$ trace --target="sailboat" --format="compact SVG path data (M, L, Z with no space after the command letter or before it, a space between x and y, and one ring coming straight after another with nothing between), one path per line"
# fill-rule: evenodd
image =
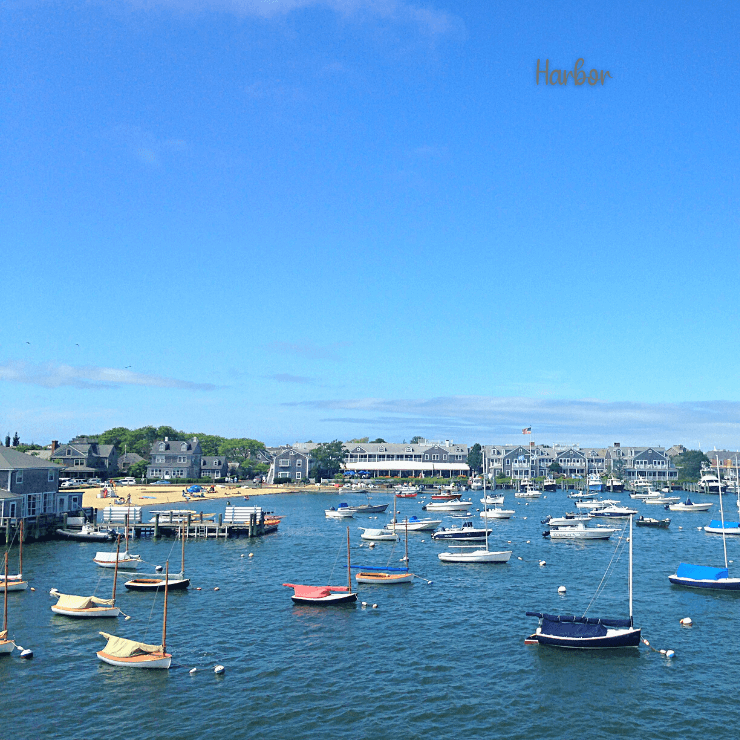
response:
M23 580L22 572L23 570L23 551L24 529L24 520L21 518L19 533L19 570L17 575L8 575L6 568L3 580L0 580L0 591L19 591L28 589L28 582Z
M165 587L165 578L153 574L135 578L125 582L124 585L128 590L143 591L156 591ZM180 573L172 577L167 579L167 588L170 590L183 590L188 588L190 584L190 579L184 577L185 535L183 523L180 526L181 550L181 566Z
M359 583L388 585L413 582L414 574L409 571L408 564L409 560L408 553L408 524L406 524L405 549L405 555L403 560L408 566L404 568L378 567L370 566L353 566L361 569L355 574L355 580ZM394 518L394 535L395 533L395 516Z
M77 618L87 618L118 617L121 612L119 608L115 606L118 566L118 562L116 561L114 572L112 598L108 599L103 599L93 596L86 597L73 595L62 594L56 589L51 590L50 595L58 598L57 604L51 606L52 613ZM120 549L120 535L117 539L117 555Z
M97 652L97 657L102 661L115 666L124 667L150 669L169 669L172 657L166 650L167 611L168 593L167 583L168 575L168 563L167 561L165 581L162 639L162 645L153 645L135 641L109 634L101 631L99 634L107 639L107 643L104 649Z
M333 605L353 602L357 601L357 593L352 593L350 544L349 527L347 527L347 586L336 587L328 586L312 586L288 583L281 584L284 586L293 588L294 592L291 598L295 604L328 605Z
M629 593L629 619L590 618L585 616L558 615L536 612L526 612L527 616L539 617L540 622L535 633L529 636L525 642L574 649L593 649L639 647L642 629L634 627L632 609L632 520L630 516L628 589Z
M6 588L4 595L3 629L0 633L0 655L7 654L11 654L13 650L16 646L14 642L7 637L8 631L8 621L7 617L8 613L8 603L7 590ZM6 551L4 558L4 569L5 583L8 579L8 554Z
M489 531L486 525L485 532L485 546L482 550L478 545L450 545L450 547L458 552L447 551L438 554L438 559L444 562L467 563L507 563L512 555L512 551L493 551L489 550ZM484 511L482 515L484 518L488 512L487 511L485 501L487 497L484 495Z
M669 581L673 584L692 588L722 590L740 590L740 578L730 578L729 574L726 539L727 525L724 521L722 490L720 486L719 498L721 518L719 522L711 521L710 529L716 524L721 525L715 529L722 534L724 557L724 568L680 563L675 574L669 576ZM719 481L719 462L717 468L717 478Z
M128 548L129 534L129 518L126 514L125 523L125 552L121 554L118 550L114 553L106 552L97 552L93 560L98 566L108 568L117 568L132 570L137 569L142 560L139 555L131 555Z

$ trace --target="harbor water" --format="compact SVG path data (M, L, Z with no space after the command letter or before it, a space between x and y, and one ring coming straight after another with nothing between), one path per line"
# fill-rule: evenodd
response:
M527 502L507 492L506 507L517 510L512 520L492 520L491 549L514 551L509 564L442 564L436 556L446 545L432 541L429 532L409 534L410 567L420 577L412 585L360 585L358 604L324 608L293 605L286 583L346 585L346 526L350 528L354 564L402 566L403 543L362 543L358 526L379 527L391 516L360 516L344 521L326 519L323 510L342 501L365 503L365 496L308 494L255 497L248 501L285 516L278 533L257 539L191 540L186 545L186 569L192 588L169 594L167 647L174 657L171 671L126 670L101 663L94 654L106 644L98 629L154 644L161 641L163 596L125 591L120 573L117 605L132 619L74 620L51 614L49 591L109 597L113 573L93 565L94 552L112 547L72 542L29 543L24 549L24 575L35 590L9 594L9 632L19 645L34 650L34 660L0 657L3 704L1 738L232 738L521 738L612 737L647 738L736 737L740 711L733 698L740 671L734 657L740 649L737 626L740 595L695 591L668 584L680 561L709 565L723 565L722 537L698 530L720 514L717 496L695 496L716 503L709 513L675 513L615 495L647 516L672 518L670 529L634 528L634 620L654 648L675 650L672 660L644 646L630 650L586 652L523 645L538 624L525 611L582 614L590 602L621 538L581 543L544 539L542 518L574 509L563 491ZM589 616L625 617L628 612L626 548ZM180 542L163 538L136 540L130 548L153 568L169 559L171 572L179 570ZM740 536L727 542L731 576L740 573ZM420 499L399 501L399 513L422 515ZM201 504L205 512L224 512L225 500ZM726 519L738 520L734 501L726 496ZM377 494L372 502L392 503L390 494ZM10 551L10 570L15 573L17 546ZM678 624L686 616L694 620L691 629ZM212 672L215 664L225 665L223 676ZM472 508L482 508L477 493Z

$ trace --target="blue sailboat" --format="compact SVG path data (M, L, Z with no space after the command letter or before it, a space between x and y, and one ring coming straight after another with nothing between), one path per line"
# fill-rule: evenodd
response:
M538 612L526 612L527 616L537 617L540 621L535 633L524 641L529 644L538 644L573 649L597 649L638 647L641 640L641 629L634 627L632 607L632 517L630 517L628 586L629 590L629 618L619 619L566 615L556 615Z
M724 568L680 563L675 574L669 576L669 580L672 584L692 588L718 590L727 590L736 591L740 590L740 578L731 578L729 574L726 541L726 529L737 529L737 523L725 522L723 508L721 486L719 496L721 520L711 522L709 527L705 527L705 531L715 531L722 534L724 554ZM718 465L717 477L720 481Z

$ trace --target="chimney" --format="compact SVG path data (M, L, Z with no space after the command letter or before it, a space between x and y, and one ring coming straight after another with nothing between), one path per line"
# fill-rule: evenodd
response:
M55 450L58 448L59 444L57 440L52 440L51 445L51 456L53 457Z
M169 441L167 436L165 436L164 439L165 442L168 442Z
M616 442L612 445L616 448L620 448L621 444L622 443Z

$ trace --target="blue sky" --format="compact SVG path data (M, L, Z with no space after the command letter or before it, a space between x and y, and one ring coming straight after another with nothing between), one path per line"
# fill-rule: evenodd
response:
M0 334L0 430L42 443L121 425L167 424L188 430L258 438L269 444L366 436L402 441L416 434L471 443L521 439L521 427L532 425L538 441L740 447L738 299L740 7L737 2L506 3L438 0L116 0L78 3L12 0L0 8L2 80L0 233L5 317ZM580 57L584 68L610 71L603 85L536 85L536 62L571 71Z

